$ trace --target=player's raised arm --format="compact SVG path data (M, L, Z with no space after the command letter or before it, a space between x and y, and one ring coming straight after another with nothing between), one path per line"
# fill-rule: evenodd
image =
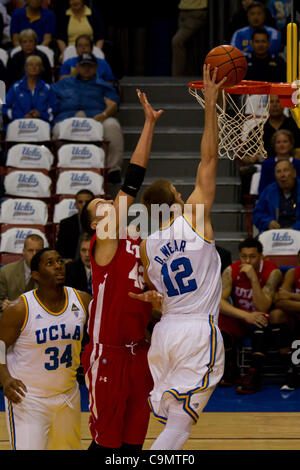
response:
M218 129L216 108L216 104L219 90L226 81L226 76L218 83L216 83L217 69L216 67L211 78L210 75L210 65L204 65L203 70L204 91L205 105L205 115L204 130L201 142L201 160L198 166L194 190L186 202L189 204L205 204L205 218L209 217L210 210L214 200L216 183L216 176L218 156Z
M148 102L146 94L137 89L137 94L144 111L145 119L143 129L135 149L131 157L126 173L124 183L121 188L116 197L114 204L117 214L117 224L119 219L118 215L120 196L126 197L127 203L127 210L133 202L143 182L146 168L149 160L155 126L157 121L163 112L163 110L155 111L149 102Z

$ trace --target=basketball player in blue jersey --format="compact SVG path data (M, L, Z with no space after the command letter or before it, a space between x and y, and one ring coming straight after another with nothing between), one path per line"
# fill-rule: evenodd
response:
M205 124L201 144L201 161L198 167L194 189L185 206L180 195L170 181L162 180L155 182L144 191L142 201L150 212L154 204L166 204L170 207L177 204L183 209L183 213L174 217L167 227L162 227L141 243L141 256L145 269L145 279L153 293L149 292L130 296L147 301L158 302L157 295L162 297L162 318L154 327L148 359L155 386L150 395L149 402L154 415L165 427L152 446L152 450L172 450L181 449L189 436L192 423L196 423L200 413L206 405L215 387L222 377L224 365L224 351L222 337L217 325L221 294L220 259L215 246L210 216L210 210L214 201L218 155L218 133L216 109L218 91L227 78L216 84L217 68L210 77L210 67L204 65L203 74L205 102Z
M76 372L80 362L81 341L87 316L87 311L91 296L85 292L79 292L72 288L64 286L65 276L65 264L58 252L49 248L45 248L37 253L31 260L31 275L38 283L38 289L23 294L5 309L0 319L0 378L5 398L7 423L12 450L72 450L81 448L80 427L80 418L81 414L79 389L76 379Z

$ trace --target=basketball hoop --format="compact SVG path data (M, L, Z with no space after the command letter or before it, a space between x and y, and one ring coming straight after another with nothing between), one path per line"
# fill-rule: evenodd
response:
M219 136L219 152L220 156L226 156L230 159L261 156L266 158L267 154L264 148L263 139L263 131L264 125L269 116L270 95L277 95L283 107L295 107L292 100L292 95L295 91L295 87L291 84L285 83L273 83L258 81L249 81L243 80L239 84L229 88L224 88L216 105L217 109ZM203 91L204 85L203 81L188 82L189 89L189 93L196 98L200 105L205 109L205 103Z

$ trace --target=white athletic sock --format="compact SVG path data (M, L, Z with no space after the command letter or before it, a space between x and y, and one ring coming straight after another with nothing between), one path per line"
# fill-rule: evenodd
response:
M177 414L173 412L169 408L169 412L167 422L165 428L152 445L151 450L180 450L186 441L189 437L192 423L192 419L189 415L185 413ZM179 405L182 407L182 404Z

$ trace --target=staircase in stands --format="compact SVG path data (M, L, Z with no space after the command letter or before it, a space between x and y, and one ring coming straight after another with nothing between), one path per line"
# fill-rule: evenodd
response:
M128 162L137 142L143 123L143 111L137 99L136 87L146 92L149 100L156 110L161 108L166 111L160 118L155 131L150 160L142 190L157 178L167 178L172 182L185 200L192 192L200 156L200 144L204 121L204 111L188 91L187 82L198 78L148 77L124 77L121 81L121 103L118 117L123 128L125 143L124 170ZM217 178L217 185L215 201L212 210L212 218L215 234L216 243L231 251L233 261L238 260L238 243L246 237L245 209L240 202L240 181L237 163L224 157L219 159Z

